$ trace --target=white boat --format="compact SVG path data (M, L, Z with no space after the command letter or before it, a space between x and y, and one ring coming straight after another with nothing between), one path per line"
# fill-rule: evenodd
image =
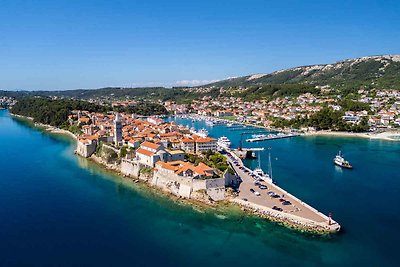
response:
M258 179L264 180L264 181L272 183L273 181L271 177L272 175L272 169L270 159L270 155L269 158L269 162L270 174L264 173L260 166L260 154L259 152L258 159L258 167L255 168L252 172L256 177Z
M337 154L333 161L335 165L337 165L341 167L351 169L353 168L351 164L349 162L345 160L341 154L341 151L339 151L338 156Z
M208 131L204 128L202 128L202 129L195 133L197 135L204 138L208 136Z
M214 124L213 121L209 120L206 120L205 124L206 122L206 125L211 126L215 125Z
M255 134L251 136L253 137L251 138L257 138L255 139L260 138L264 138L268 135L262 134Z
M229 139L225 136L221 136L223 137L218 138L217 144L221 149L225 149L225 150L230 148L231 143Z

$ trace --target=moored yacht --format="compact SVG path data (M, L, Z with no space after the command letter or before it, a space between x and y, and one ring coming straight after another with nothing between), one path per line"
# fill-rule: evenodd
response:
M223 137L218 138L217 145L221 148L226 150L227 148L228 150L231 144L230 140L225 136L221 136Z
M208 131L204 128L200 129L197 133L196 131L196 135L197 135L204 138L208 136Z
M251 172L257 177L255 178L260 179L270 183L273 183L272 174L272 168L270 158L270 152L269 155L269 163L268 165L270 174L264 173L260 166L260 154L259 152L258 159L258 167L257 167Z
M335 165L337 165L341 167L351 169L353 168L351 164L347 161L344 158L341 154L341 151L339 151L338 156L337 154L333 161Z

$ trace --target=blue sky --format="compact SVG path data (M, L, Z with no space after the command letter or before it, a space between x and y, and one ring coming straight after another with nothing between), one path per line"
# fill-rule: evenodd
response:
M280 69L302 65L333 62L343 59L369 55L390 54L400 54L400 1L317 1L295 0L266 1L250 0L244 1L228 0L177 1L79 0L51 0L0 0L0 89L54 90L59 89L94 88L109 86L151 86L194 85L198 83L255 73L267 73Z

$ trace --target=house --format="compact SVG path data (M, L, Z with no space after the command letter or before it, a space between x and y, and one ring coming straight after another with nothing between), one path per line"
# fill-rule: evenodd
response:
M198 167L193 165L193 164L181 161L164 162L160 161L156 163L156 171L164 175L175 175L183 177L193 178L197 179L202 178L212 177L214 173L212 168L203 163L199 163Z
M160 144L156 144L151 142L145 141L140 146L136 151L136 158L139 162L141 164L148 166L153 167L156 162L160 160L160 154L161 154L166 151L163 151L163 146Z

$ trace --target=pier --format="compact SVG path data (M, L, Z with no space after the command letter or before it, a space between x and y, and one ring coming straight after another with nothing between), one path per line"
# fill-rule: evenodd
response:
M278 134L271 134L263 136L247 139L246 138L246 142L254 142L270 140L279 139L294 137L299 136L299 134L288 134L280 133Z
M300 228L304 228L311 231L332 233L340 230L340 225L335 221L299 199L273 183L266 181L259 181L259 185L262 185L268 188L261 189L255 184L256 180L251 175L251 170L244 166L241 159L233 153L229 153L226 157L229 164L241 180L239 196L232 201L244 207L248 208L261 215L265 215L268 217L274 218L278 221L287 222ZM290 204L284 206L283 201L288 201Z

